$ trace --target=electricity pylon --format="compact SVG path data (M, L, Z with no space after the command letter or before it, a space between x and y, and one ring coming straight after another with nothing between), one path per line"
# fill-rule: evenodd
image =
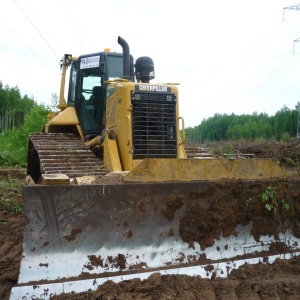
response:
M284 14L285 10L293 10L300 11L300 4L295 4L297 5L294 5L286 7L283 8L283 22L284 20ZM295 54L295 42L300 42L300 37L294 40L293 49L293 54Z

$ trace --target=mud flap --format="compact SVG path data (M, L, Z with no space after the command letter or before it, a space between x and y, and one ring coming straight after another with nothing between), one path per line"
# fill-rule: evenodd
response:
M299 251L300 239L293 234L292 228L288 228L276 236L265 233L258 238L252 235L252 219L233 218L235 212L244 208L247 195L252 195L254 188L271 185L275 187L282 184L279 180L265 183L253 181L215 182L211 181L156 183L141 184L137 183L106 185L62 185L46 186L36 185L23 187L24 203L24 211L26 218L24 233L24 242L18 286L13 289L11 299L24 295L36 296L39 291L35 289L47 281L47 295L57 292L57 285L66 284L62 290L66 292L66 285L71 286L74 291L81 284L78 280L88 280L99 283L109 280L148 276L153 272L159 272L195 275L201 274L209 278L214 272L219 276L224 276L246 259L268 259L268 255L275 254L292 255ZM288 200L292 208L300 194L299 181L290 182L286 185ZM283 245L277 253L271 251L274 243Z

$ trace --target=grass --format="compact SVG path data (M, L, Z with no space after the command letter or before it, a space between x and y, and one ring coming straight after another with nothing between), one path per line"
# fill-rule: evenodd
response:
M8 221L3 219L0 219L0 226L3 225L9 224L8 223Z
M21 192L23 181L11 178L9 175L4 178L2 177L0 181L0 210L2 211L18 213L22 213L23 211L23 206ZM3 219L0 218L0 225L6 224L8 222Z
M0 207L2 207L2 209L12 212L18 213L22 213L23 211L23 205L19 203L14 202L13 200L7 199L6 199L2 197L0 200Z

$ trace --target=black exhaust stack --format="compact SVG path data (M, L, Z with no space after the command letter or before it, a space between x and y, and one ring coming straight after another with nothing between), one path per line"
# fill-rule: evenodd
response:
M118 43L122 46L123 50L123 78L129 80L131 80L130 71L130 55L128 43L122 38L119 35L118 39Z

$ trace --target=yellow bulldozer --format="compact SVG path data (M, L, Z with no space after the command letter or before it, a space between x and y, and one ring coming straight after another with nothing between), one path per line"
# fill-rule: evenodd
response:
M143 56L135 60L131 56L127 42L119 36L117 41L122 48L121 53L106 51L76 57L66 53L61 61L62 76L59 103L60 113L50 113L48 120L41 133L31 133L29 140L26 184L23 188L25 223L23 250L18 285L12 289L10 299L50 299L51 295L95 289L108 280L121 281L137 277L146 278L153 273L200 275L207 278L213 276L224 277L233 269L246 262L254 263L268 257L269 261L276 258L268 253L273 242L284 241L286 257L298 253L299 240L289 229L277 237L264 235L259 239L253 237L251 220L240 220L236 223L231 221L238 206L234 207L227 199L234 198L236 202L253 189L251 182L286 178L286 173L270 159L211 159L187 158L184 145L185 137L184 120L179 114L179 98L177 84L171 83L153 84L149 82L155 78L153 59ZM225 194L228 179L235 180L233 185L240 192ZM217 202L220 208L216 218L212 217L212 204ZM212 186L218 187L223 198L217 200L213 192ZM67 102L64 97L67 77L69 78ZM207 235L215 233L213 240L208 240ZM224 228L217 222L224 220Z

